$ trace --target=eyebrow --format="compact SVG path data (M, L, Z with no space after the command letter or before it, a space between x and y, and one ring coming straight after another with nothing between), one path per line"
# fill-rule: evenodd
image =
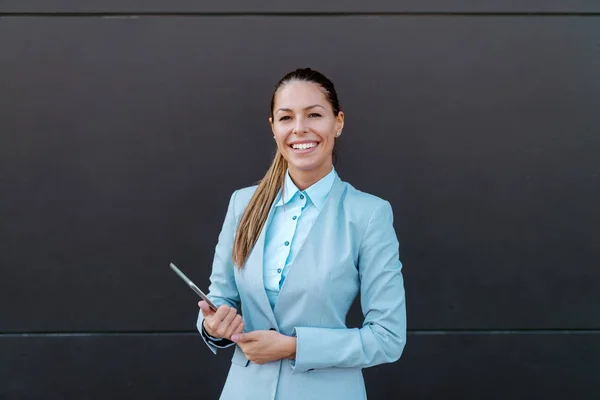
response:
M304 110L309 110L318 107L325 109L326 108L318 104L315 104L304 108ZM291 109L287 108L281 108L277 110L276 113L282 111L289 112L293 111Z

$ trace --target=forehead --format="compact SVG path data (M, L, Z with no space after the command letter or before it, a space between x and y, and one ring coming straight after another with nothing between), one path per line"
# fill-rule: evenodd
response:
M331 106L322 88L317 83L294 81L283 85L277 92L275 98L275 110L282 108L298 109L317 104L327 108Z

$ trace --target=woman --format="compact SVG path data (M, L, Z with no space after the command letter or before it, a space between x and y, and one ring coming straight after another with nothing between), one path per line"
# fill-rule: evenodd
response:
M272 98L270 124L278 148L274 161L259 185L235 191L232 195L215 252L208 297L219 307L215 313L201 300L197 326L209 348L216 354L217 349L235 345L231 367L221 395L221 399L275 399L279 400L312 399L366 399L366 393L361 368L399 360L406 341L405 293L391 206L387 201L360 191L340 179L333 167L334 146L342 131L344 119L333 84L322 74L307 68L290 72L277 84ZM345 324L346 314L359 292L364 318L363 328L348 329Z

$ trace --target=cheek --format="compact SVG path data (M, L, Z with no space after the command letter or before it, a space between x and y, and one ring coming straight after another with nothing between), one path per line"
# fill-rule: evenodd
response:
M286 143L287 138L287 134L283 133L276 132L274 136L275 136L275 139L274 139L277 145L277 147L283 151L287 146Z
M324 139L325 138L328 140L333 140L335 137L336 128L335 123L331 121L327 121L327 123L319 124L321 125L318 127L318 131Z
M326 140L328 146L333 146L333 144L335 141L335 132L333 129L329 129L325 132L323 132L321 136L322 136L324 140Z
M278 142L285 140L287 135L286 131L280 127L276 126L275 126L272 131L275 138Z
M280 145L284 145L286 139L286 135L285 134L275 133L275 138L276 142Z

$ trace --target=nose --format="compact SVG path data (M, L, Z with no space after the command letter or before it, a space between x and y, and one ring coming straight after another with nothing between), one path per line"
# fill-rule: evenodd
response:
M307 132L307 129L305 124L303 118L297 118L296 121L296 123L294 127L294 133L298 134L302 134Z

